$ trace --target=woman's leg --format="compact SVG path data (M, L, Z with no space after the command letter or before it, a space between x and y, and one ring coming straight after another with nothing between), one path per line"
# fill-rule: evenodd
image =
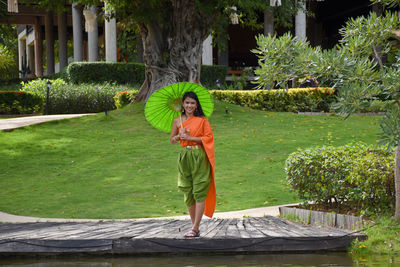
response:
M192 229L196 231L197 233L199 230L199 226L204 212L205 206L205 201L201 201L203 202L196 202L194 206L195 206L194 211L194 222L192 219L192 225L193 223Z
M196 203L192 203L194 204L190 206L188 206L188 210L189 212L192 224L193 226L195 222L196 212Z

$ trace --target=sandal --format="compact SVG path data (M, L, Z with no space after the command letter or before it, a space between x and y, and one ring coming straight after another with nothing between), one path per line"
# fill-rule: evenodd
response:
M200 232L199 230L197 231L193 229L192 228L189 232L184 235L184 237L190 237L188 238L196 237L200 237Z

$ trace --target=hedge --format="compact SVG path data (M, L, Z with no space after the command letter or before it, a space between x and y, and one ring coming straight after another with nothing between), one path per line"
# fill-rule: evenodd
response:
M120 91L127 90L123 86L119 85L104 83L97 86L93 84L82 84L78 85L74 84L67 84L63 79L58 79L54 80L50 80L51 84L49 92L49 105L48 110L49 114L65 114L88 113L95 113L115 109L116 107L114 99L115 94ZM46 87L47 79L39 79L23 84L22 90L32 92L37 92L42 98L44 100L46 96Z
M110 83L115 82L121 84L141 84L144 80L144 64L129 62L130 63L110 62L73 62L68 65L67 70L67 76L69 81L76 84L85 83L101 83L108 82Z
M214 98L218 100L247 107L269 111L294 112L314 112L318 111L329 112L330 104L335 101L335 90L330 88L324 88L320 87L318 88L300 88L285 90L255 90L251 91L245 90L214 90L210 91Z
M385 147L373 145L367 145L363 143L355 143L339 147L327 146L304 149L300 149L290 155L286 161L285 167L288 185L303 201L314 201L318 204L324 205L328 207L334 205L340 208L351 206L366 213L372 213L390 211L394 211L395 199L394 176L394 154L393 150L387 151Z
M145 76L145 65L141 63L137 63L131 62L127 63L113 62L73 62L68 65L65 75L63 72L59 77L76 84L85 83L100 83L105 82L123 84L130 84L139 85L143 83ZM215 88L217 78L224 82L227 71L227 66L220 66L216 65L208 66L203 65L201 68L201 83L208 88Z
M14 91L0 91L0 114L29 114L40 113L43 109L43 100L40 94L32 92Z

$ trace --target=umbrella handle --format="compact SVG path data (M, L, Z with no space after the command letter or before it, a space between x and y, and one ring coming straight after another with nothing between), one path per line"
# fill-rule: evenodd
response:
M182 124L182 118L180 113L179 117L180 119L180 123L181 129L183 127Z

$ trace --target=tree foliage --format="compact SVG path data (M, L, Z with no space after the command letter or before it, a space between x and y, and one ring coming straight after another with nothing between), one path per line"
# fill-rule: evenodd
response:
M400 4L400 0L371 0L372 3L377 4L382 4L382 5L390 8L392 7L399 6Z
M9 48L1 44L0 45L0 79L7 79L14 78L18 76L18 68L16 64L15 54L13 52L9 50Z
M16 26L10 25L0 25L0 79L6 79L13 78L18 76L18 67L16 62L18 62L18 56L17 58L18 50L17 35Z
M342 36L340 43L342 48L350 53L350 55L358 57L373 57L378 61L380 68L383 68L382 55L386 54L392 49L392 44L389 40L393 35L392 31L400 27L400 22L397 17L397 14L390 12L386 12L385 16L378 16L375 12L371 12L368 17L361 16L356 18L352 18L346 22L346 26L339 31Z

